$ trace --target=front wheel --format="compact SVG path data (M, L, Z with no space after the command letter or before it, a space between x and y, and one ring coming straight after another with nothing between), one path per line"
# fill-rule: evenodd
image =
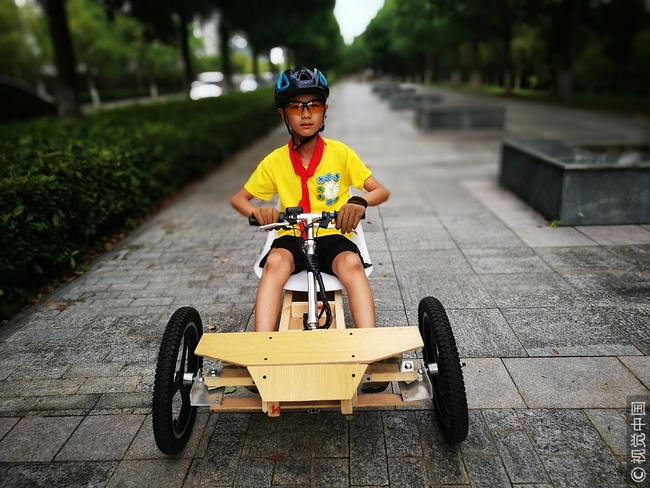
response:
M202 335L202 326L201 319L197 311L190 307L184 307L177 310L168 321L162 340L158 357L153 391L152 412L153 431L156 444L162 453L171 455L180 452L186 445L191 434L196 415L196 407L191 406L190 399L191 386L183 383L184 373L196 374L202 366L202 357L196 356L194 352Z
M426 371L431 381L433 388L433 396L437 417L443 436L447 442L453 444L462 442L466 439L468 432L468 411L464 381L458 351L449 320L442 304L435 297L425 297L419 302L418 313L419 329L424 343L423 356Z

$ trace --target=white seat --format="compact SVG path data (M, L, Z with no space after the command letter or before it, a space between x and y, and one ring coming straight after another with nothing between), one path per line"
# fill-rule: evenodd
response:
M357 245L364 262L370 266L365 268L366 277L372 272L372 265L363 232L361 224L356 227L356 232L352 235L351 240ZM307 271L301 271L301 272L291 275L284 286L285 291L286 290L307 292ZM264 256L269 252L272 243L278 234L277 230L270 230L268 234L264 247L259 257L254 264L254 270L258 278L261 277L263 269L259 265ZM343 290L343 286L336 276L325 273L321 273L326 291L330 291Z

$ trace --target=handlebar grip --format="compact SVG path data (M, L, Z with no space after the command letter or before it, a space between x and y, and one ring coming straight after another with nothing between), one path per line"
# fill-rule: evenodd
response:
M248 218L249 224L251 226L255 226L259 227L260 225L259 221L255 218L255 216L251 214ZM283 222L285 219L285 213L281 212L280 211L278 219L278 222Z

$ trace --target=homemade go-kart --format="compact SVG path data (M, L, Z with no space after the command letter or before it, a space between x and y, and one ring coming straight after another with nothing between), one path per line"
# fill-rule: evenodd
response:
M198 406L208 406L213 411L262 411L275 418L282 410L297 409L316 411L323 409L340 409L342 414L351 415L356 408L413 405L432 398L443 437L450 443L460 443L466 438L468 430L468 410L460 359L448 317L441 303L434 297L423 297L418 306L418 326L384 327L365 329L345 328L342 286L336 277L319 272L315 263L316 228L331 225L337 213L303 213L302 207L293 207L280 214L280 222L260 227L270 231L261 257L265 255L279 227L294 227L303 233L307 270L291 276L286 285L277 332L203 333L200 315L194 308L184 307L177 310L167 324L158 355L152 403L153 432L157 446L164 454L175 454L182 450L190 437ZM397 381L399 393L362 393L364 385ZM256 387L260 396L225 396L225 388ZM371 263L360 225L354 237L365 263ZM203 371L203 357L215 360L216 366ZM403 354L422 349L422 358ZM255 267L257 275L262 274L257 261Z

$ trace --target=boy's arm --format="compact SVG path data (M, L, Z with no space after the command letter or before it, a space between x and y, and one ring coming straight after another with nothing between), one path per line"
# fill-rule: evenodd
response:
M254 196L244 188L243 188L231 198L230 202L234 209L244 216L247 217L253 215L261 225L264 225L277 222L279 217L279 211L273 207L256 207L250 202Z
M390 194L389 190L385 187L374 177L370 176L365 180L364 184L364 188L367 192L367 193L360 195L368 204L368 206L373 206L378 205L388 200Z
M360 220L365 212L366 205L363 205L364 200L368 206L377 205L386 201L390 194L387 188L382 185L371 175L364 181L364 188L367 193L362 194L360 197L363 201L353 201L359 197L353 197L339 209L335 227L344 234L351 232L358 225Z

